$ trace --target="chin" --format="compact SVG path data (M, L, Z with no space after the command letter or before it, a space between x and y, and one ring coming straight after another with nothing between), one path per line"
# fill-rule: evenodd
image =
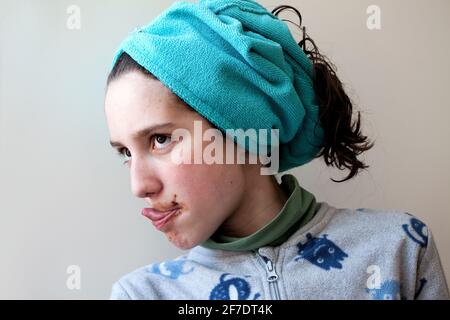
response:
M176 246L178 248L184 250L188 250L196 246L198 244L197 243L189 241L181 236L175 231L170 231L172 232L167 232L166 235L170 242Z
M182 250L187 250L191 249L197 245L197 244L193 243L195 244L183 242L180 243L180 242L173 241L172 243L177 247Z
M182 250L189 250L195 247L197 245L195 244L193 245L177 245L178 248Z

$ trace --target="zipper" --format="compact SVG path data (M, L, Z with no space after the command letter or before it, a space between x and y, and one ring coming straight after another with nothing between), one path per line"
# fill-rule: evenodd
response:
M258 261L260 261L262 265L265 269L267 274L267 278L266 278L269 283L269 286L272 300L274 299L281 300L280 294L277 281L279 277L271 260L267 257L260 254L255 250L253 250L255 253L257 257Z

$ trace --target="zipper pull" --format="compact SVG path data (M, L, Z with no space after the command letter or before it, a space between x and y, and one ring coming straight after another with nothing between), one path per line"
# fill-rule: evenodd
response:
M265 262L266 264L266 268L268 275L267 280L270 282L276 281L278 279L278 275L275 271L274 267L271 260L266 257L264 257Z

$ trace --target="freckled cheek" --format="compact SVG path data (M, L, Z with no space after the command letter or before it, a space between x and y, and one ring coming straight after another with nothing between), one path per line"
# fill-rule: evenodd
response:
M207 204L208 202L217 198L216 191L216 186L208 184L208 177L193 177L189 174L185 175L187 176L182 176L177 180L177 184L181 187L186 197L186 201L190 202L192 206L196 205Z
M165 181L170 181L171 188L177 192L177 200L184 202L188 205L189 209L205 210L209 210L213 207L216 207L223 197L221 187L222 189L222 180L216 169L212 168L204 168L205 165L187 164L180 164L172 167L169 171L165 172L166 177Z

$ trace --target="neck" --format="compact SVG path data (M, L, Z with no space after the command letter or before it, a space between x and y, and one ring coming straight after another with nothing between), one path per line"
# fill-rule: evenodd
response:
M255 166L257 170L247 170L245 190L245 195L240 205L224 222L219 228L219 232L225 236L234 237L245 237L254 233L269 223L280 212L288 197L277 182L274 175L260 175L259 167Z

